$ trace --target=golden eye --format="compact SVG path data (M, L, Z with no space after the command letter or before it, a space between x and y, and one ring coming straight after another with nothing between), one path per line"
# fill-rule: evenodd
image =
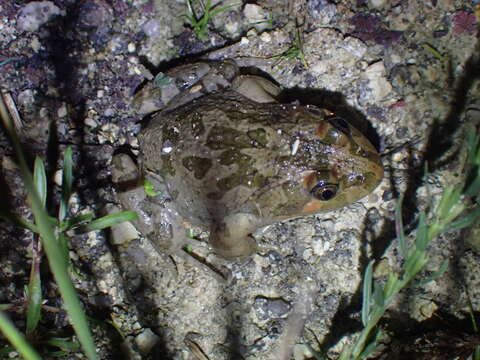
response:
M323 201L328 201L334 198L336 195L338 189L338 185L324 182L325 181L321 181L314 187L313 188L310 192L316 199Z

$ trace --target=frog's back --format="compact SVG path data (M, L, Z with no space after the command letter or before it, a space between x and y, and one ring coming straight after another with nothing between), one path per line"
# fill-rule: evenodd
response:
M185 214L194 222L197 217L201 223L210 217L215 220L236 212L245 212L268 218L286 218L342 206L365 195L360 184L356 194L342 198L337 202L320 209L317 205L307 205L312 197L310 190L317 184L311 184L316 180L325 182L340 181L341 172L345 170L355 174L359 173L356 168L368 169L372 163L370 174L358 182L368 181L368 187L375 187L378 182L381 167L378 156L371 145L362 155L354 157L352 152L358 152L358 146L343 141L341 149L334 143L338 140L325 135L331 127L326 119L328 112L318 108L275 103L259 104L233 91L226 92L210 94L172 111L156 114L140 136L140 145L142 150L144 166L161 174L165 179L179 210ZM307 181L306 174L312 171L316 174Z

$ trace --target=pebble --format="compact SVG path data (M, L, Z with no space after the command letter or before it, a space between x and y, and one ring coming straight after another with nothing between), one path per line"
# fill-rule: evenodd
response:
M386 2L386 0L370 0L370 5L371 7L376 9L383 8L385 6Z
M127 221L114 225L110 227L110 235L111 243L117 245L124 244L139 238L139 233L131 222ZM115 206L111 206L108 210L108 214L110 215L121 212L121 209Z
M255 4L246 4L243 11L243 14L250 24L254 25L257 31L262 31L268 28L269 24L267 20L268 20L268 14L262 7Z
M108 3L104 1L100 0L84 0L77 11L78 15L77 22L80 28L87 29L92 29L104 26L111 22L113 18L113 11Z
M21 9L17 22L19 29L23 31L34 32L38 30L41 26L51 20L54 16L63 15L59 7L56 6L53 2L49 1L35 1L27 4Z
M366 92L365 100L370 103L377 103L389 95L392 90L392 86L391 85L386 78L386 70L383 62L379 61L369 66L361 76L368 81L366 88L368 89Z
M159 36L162 28L160 21L161 20L156 19L152 19L148 21L142 26L142 28L143 32L149 37L155 37Z
M256 296L254 303L254 308L256 309L258 317L264 320L274 318L279 318L287 315L290 310L290 304L286 301L280 298L273 299L262 296Z
M143 354L147 354L150 353L151 349L157 344L160 339L151 329L147 328L135 338L135 342L139 349Z

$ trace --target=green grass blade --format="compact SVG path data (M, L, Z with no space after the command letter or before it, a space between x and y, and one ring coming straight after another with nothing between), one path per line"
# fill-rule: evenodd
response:
M363 360L364 359L368 358L372 353L378 349L379 345L380 344L377 344L375 340L367 345L362 353L360 354L359 358Z
M41 284L40 269L40 265L41 255L38 250L38 244L35 244L33 251L32 262L31 266L30 277L28 286L27 303L27 309L26 334L28 335L32 334L35 330L40 320L41 316L41 308L43 299L42 294Z
M388 299L396 293L398 289L398 277L397 273L393 272L390 272L388 276L387 282L385 283L384 290L384 295L385 299Z
M45 167L43 161L38 157L36 157L34 165L34 175L33 173L34 180L34 184L42 204L44 206L46 205L47 191L47 183Z
M480 193L480 168L477 168L476 171L476 175L474 179L471 183L467 185L467 187L465 191L465 195L470 196L478 196Z
M0 329L2 333L15 348L22 356L26 360L41 360L41 358L38 354L30 345L26 340L21 332L15 327L4 313L0 311Z
M474 125L470 125L466 127L466 136L467 140L466 140L468 151L467 163L473 165L477 164L478 165L476 161L476 156L477 158L479 148L480 138L477 134Z
M60 222L64 220L68 212L68 203L71 195L73 182L73 154L72 149L70 146L66 148L64 155L64 160L62 176L62 194L60 202L59 217Z
M442 276L448 268L449 263L448 259L445 259L440 266L438 270L423 280L417 283L416 286L423 286L438 278Z
M59 249L61 256L61 258L65 263L68 268L69 260L69 254L68 239L65 233L59 233L58 236L57 245Z
M425 44L422 44L422 47L429 52L435 56L438 60L442 61L444 60L444 56L435 48L431 45L427 43L423 43Z
M99 230L127 221L132 221L138 218L138 214L134 211L125 211L105 216L95 220L87 224L80 227L80 232L87 232L92 231Z
M438 205L436 211L437 216L441 218L445 217L446 214L448 214L449 210L453 205L452 203L452 199L454 191L454 187L452 186L447 186L443 191L442 196Z
M373 285L373 293L372 295L373 299L374 307L381 308L385 307L385 302L384 291L381 285L377 282L376 281Z
M396 233L399 244L399 248L401 255L405 258L407 257L407 253L406 238L405 236L403 222L401 210L402 210L403 196L401 196L397 203L395 207L395 225Z
M367 325L370 312L371 302L372 287L373 273L373 260L368 265L364 277L363 291L362 312L362 322L365 327Z
M242 4L240 3L235 3L233 4L227 5L220 8L214 10L209 13L211 19L220 13L225 11L231 8Z
M461 218L457 220L452 222L448 227L448 230L456 230L471 226L472 225L476 222L480 220L480 207L478 207L466 215L462 216Z
M328 359L325 355L320 352L315 351L312 346L308 344L304 344L304 346L308 349L311 354L313 354L315 360L328 360Z
M65 351L69 351L70 352L74 351L78 351L80 348L79 344L75 342L68 338L50 338L42 343L52 346L57 347Z
M90 360L97 359L95 347L91 333L80 302L78 298L68 273L67 263L62 258L62 254L58 246L53 225L48 214L43 206L34 186L32 175L27 165L25 157L18 138L15 132L12 121L10 117L3 101L0 101L0 115L9 134L17 157L20 172L24 183L39 232L42 239L42 243L49 262L50 267L60 291L68 314L77 335L87 356Z
M147 180L149 179L144 179L143 182L143 187L145 192L147 196L152 197L154 197L158 195L160 193L156 191L154 186L151 181Z
M429 241L428 236L428 227L426 221L426 215L424 211L420 212L417 228L415 245L418 250L421 251L425 251L427 247Z
M94 216L92 213L88 213L76 216L67 218L67 220L62 224L61 229L62 231L66 231L81 224L92 220Z
M9 221L18 226L26 229L30 230L35 233L38 233L38 229L36 225L29 222L20 217L13 214L9 212L4 211L0 211L0 219L5 219L3 220Z

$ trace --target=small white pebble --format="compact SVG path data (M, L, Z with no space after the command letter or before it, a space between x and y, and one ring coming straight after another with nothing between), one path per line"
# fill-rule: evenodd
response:
M61 170L57 170L54 175L53 179L55 184L59 186L63 185L62 184L63 175L63 171Z
M127 47L128 52L133 53L135 52L136 48L135 44L131 42L130 42Z
M247 37L242 37L240 43L240 45L248 45L250 41Z
M393 154L392 159L395 162L400 162L404 160L406 155L401 152L396 152L398 153Z
M98 124L93 118L87 117L84 121L85 125L89 126L89 127L93 128L98 126Z
M134 64L138 64L139 62L138 57L134 56L130 56L129 55L128 62Z
M200 84L192 86L190 90L189 89L190 94L191 92L192 94L197 92L201 90L204 87Z
M162 149L162 153L164 154L168 154L172 152L173 148L172 146L167 146L169 145L165 146Z
M272 39L270 34L266 32L264 32L260 35L260 39L264 42L268 43L271 42Z
M153 333L151 329L147 328L135 338L135 342L138 347L143 354L147 354L150 353L151 349L157 344L160 339L155 333Z
M63 118L63 117L67 116L67 108L65 103L62 103L62 104L57 111L57 115L59 118Z
M300 140L298 139L296 139L292 146L291 155L295 155L298 150L300 142Z

